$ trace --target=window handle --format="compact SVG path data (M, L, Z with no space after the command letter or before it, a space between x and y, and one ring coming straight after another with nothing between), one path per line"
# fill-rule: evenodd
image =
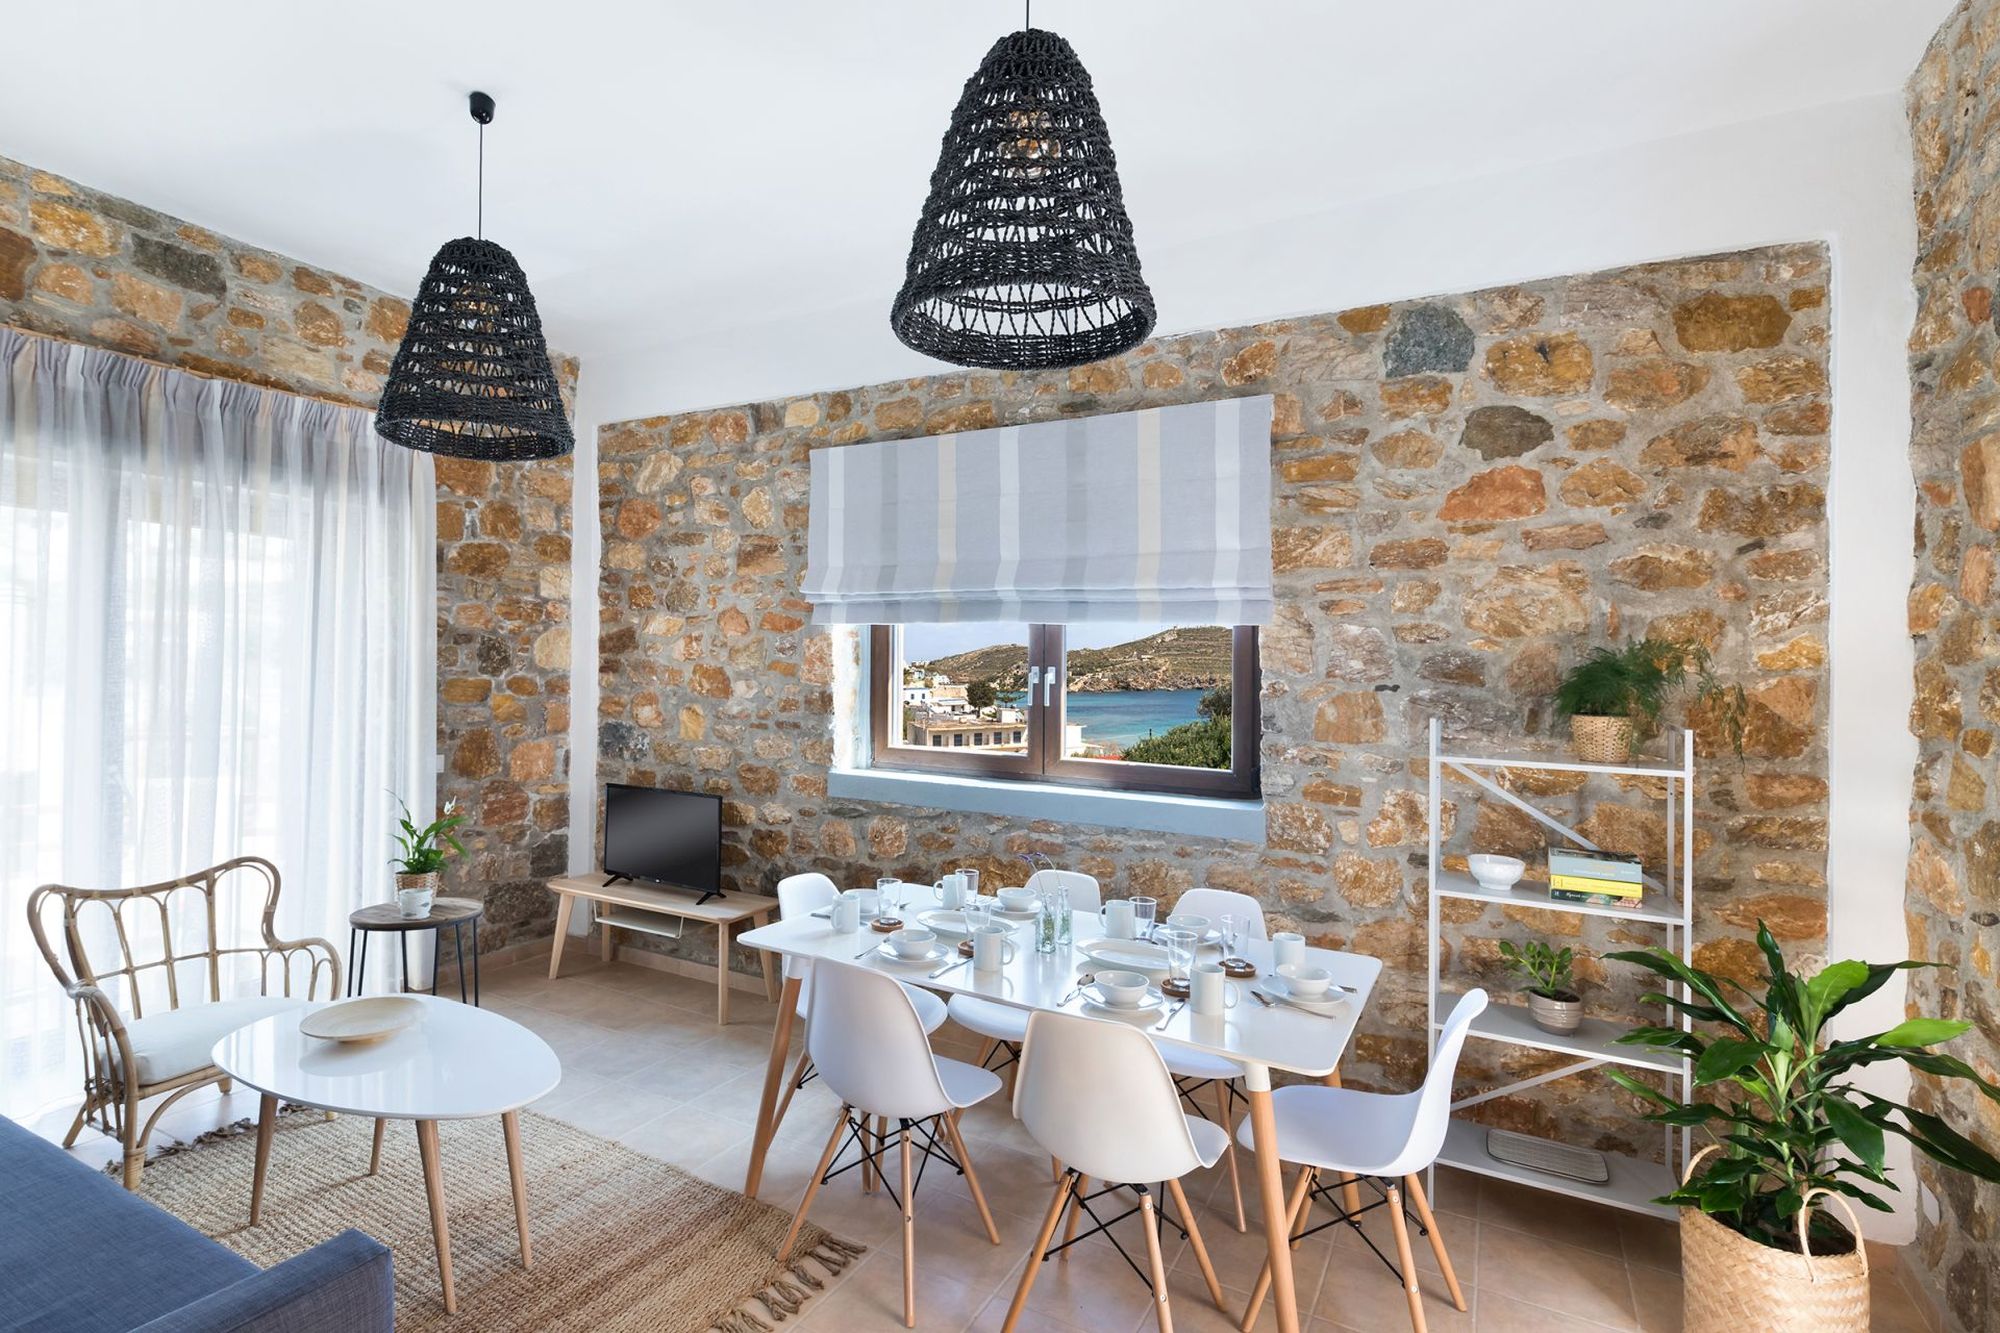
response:
M1058 671L1053 665L1046 669L1043 680L1044 688L1043 708L1051 708L1053 701L1053 692L1057 682Z
M1032 705L1032 696L1039 683L1041 669L1039 665L1030 667L1026 680L1028 700Z

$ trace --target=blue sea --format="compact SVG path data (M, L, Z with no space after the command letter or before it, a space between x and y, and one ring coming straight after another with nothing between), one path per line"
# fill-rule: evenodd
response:
M1174 726L1199 720L1198 704L1205 691L1198 689L1137 691L1069 694L1066 701L1067 721L1084 725L1084 740L1123 748L1152 734L1159 734Z

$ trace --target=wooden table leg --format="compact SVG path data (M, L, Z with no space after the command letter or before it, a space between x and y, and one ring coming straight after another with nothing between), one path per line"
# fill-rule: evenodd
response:
M417 1120L415 1124L424 1174L427 1197L439 1267L444 1305L447 1314L456 1314L456 1302L442 1177L437 1124L430 1120Z
M616 947L614 939L614 927L600 916L597 921L598 928L600 932L600 949L601 961L608 964L614 961L616 956Z
M1261 1200L1261 1207L1268 1248L1279 1333L1298 1333L1300 1322L1293 1271L1288 1221L1269 1080L1268 1066L1248 1065L1246 1081Z
M264 1093L260 1098L259 1120L257 1130L249 1219L252 1226L259 1224L263 1196L278 1104L277 1097Z
M1361 1204L1356 1177L1350 1173L1340 1173L1341 1189L1343 1206L1350 1215L1359 1213ZM1322 1081L1325 1086L1337 1088L1342 1087L1341 1075L1337 1067L1324 1076Z
M566 940L569 933L575 901L575 894L558 894L558 909L553 940L549 974L550 979L556 979ZM477 944L475 939L475 956L477 952Z
M717 927L716 964L718 992L717 1005L717 1024L727 1026L729 1020L730 982L729 956L730 944L730 928L728 922L718 922Z
M772 1045L744 1189L749 1198L757 1198L766 1153L777 1128L774 1112L784 1073L784 1064L788 1054L801 983L800 978L788 977L781 992Z
M775 968L775 956L770 950L763 950L759 952L767 999L775 1003L778 993L778 984ZM769 924L770 913L766 911L757 914L753 919L753 926L757 929Z
M368 1174L372 1176L379 1173L380 1160L386 1121L382 1118L377 1118L374 1123L371 1152Z
M524 1270L533 1266L524 1169L521 1154L519 1116L517 1111L508 1111L502 1115L503 1126L521 1254Z

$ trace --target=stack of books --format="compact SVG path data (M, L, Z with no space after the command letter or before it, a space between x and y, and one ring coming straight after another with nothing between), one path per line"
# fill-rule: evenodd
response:
M1549 853L1550 897L1552 901L1590 904L1604 906L1638 906L1644 891L1641 863L1637 857L1578 848L1552 848Z

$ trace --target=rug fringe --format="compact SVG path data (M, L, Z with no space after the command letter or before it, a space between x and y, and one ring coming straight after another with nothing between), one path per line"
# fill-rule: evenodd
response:
M228 1124L206 1131L190 1140L176 1140L157 1150L150 1152L145 1161L148 1166L207 1144L241 1136L254 1131L257 1125L256 1119L245 1117ZM310 1110L318 1115L323 1113L299 1103L287 1102L280 1105L278 1115L280 1120ZM123 1159L113 1159L100 1168L101 1173L112 1176L123 1176Z
M828 1235L811 1250L800 1256L788 1266L789 1277L782 1274L774 1278L761 1290L748 1297L735 1309L720 1316L711 1324L710 1333L775 1333L774 1325L751 1308L753 1302L761 1304L775 1322L781 1323L798 1314L812 1297L826 1288L825 1278L813 1272L808 1260L825 1270L827 1276L838 1274L867 1252L865 1248Z

